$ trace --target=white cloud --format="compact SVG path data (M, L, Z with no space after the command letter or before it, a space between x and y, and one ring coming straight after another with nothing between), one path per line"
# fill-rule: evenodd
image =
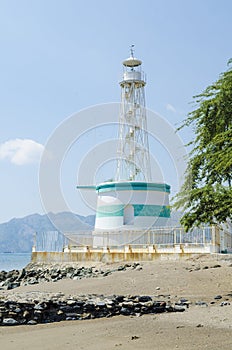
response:
M42 153L44 149L44 146L32 140L28 139L12 139L14 140L9 140L1 144L0 145L0 160L7 159L9 159L11 163L18 165L22 165L31 163L35 163L39 161Z
M172 112L175 113L176 111L175 107L173 105L169 104L167 104L166 107L167 110Z

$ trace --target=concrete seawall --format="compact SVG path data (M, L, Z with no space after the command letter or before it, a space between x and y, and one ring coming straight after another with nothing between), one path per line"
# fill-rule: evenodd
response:
M189 258L195 255L197 255L200 253L155 253L133 252L110 252L106 253L100 252L68 252L70 253L62 252L33 252L31 262L34 263L52 263L75 262L97 262L110 263L119 262L126 261L124 262L145 261L151 261L159 259L162 260L176 260L184 258Z

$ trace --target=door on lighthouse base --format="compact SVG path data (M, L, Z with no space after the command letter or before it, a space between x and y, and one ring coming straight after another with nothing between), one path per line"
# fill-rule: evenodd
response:
M129 204L124 207L124 211L123 224L126 225L134 225L134 209L133 205Z

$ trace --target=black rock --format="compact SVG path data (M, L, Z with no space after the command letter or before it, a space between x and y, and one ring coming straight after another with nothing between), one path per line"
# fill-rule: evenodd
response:
M23 268L19 274L17 280L20 281L24 278L26 274L26 270Z
M122 295L117 295L117 297L116 295L114 299L118 302L122 302L124 300L124 296Z
M124 315L130 315L131 313L131 312L128 308L122 307L120 311L121 314Z
M225 306L230 305L230 303L225 301L221 303L220 306Z
M216 300L222 299L222 296L220 295L218 295L213 298Z
M149 296L139 296L138 299L139 302L145 302L152 301L152 298Z
M118 266L117 270L120 271L122 271L126 269L126 267L122 265Z

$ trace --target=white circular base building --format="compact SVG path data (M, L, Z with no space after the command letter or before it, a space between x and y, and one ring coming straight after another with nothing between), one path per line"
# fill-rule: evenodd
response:
M108 182L97 185L96 190L98 194L96 216L93 245L98 246L121 245L127 243L126 241L136 239L136 235L143 235L143 233L157 226L164 226L170 216L169 198L170 186L163 183L153 183L129 181L121 182Z

